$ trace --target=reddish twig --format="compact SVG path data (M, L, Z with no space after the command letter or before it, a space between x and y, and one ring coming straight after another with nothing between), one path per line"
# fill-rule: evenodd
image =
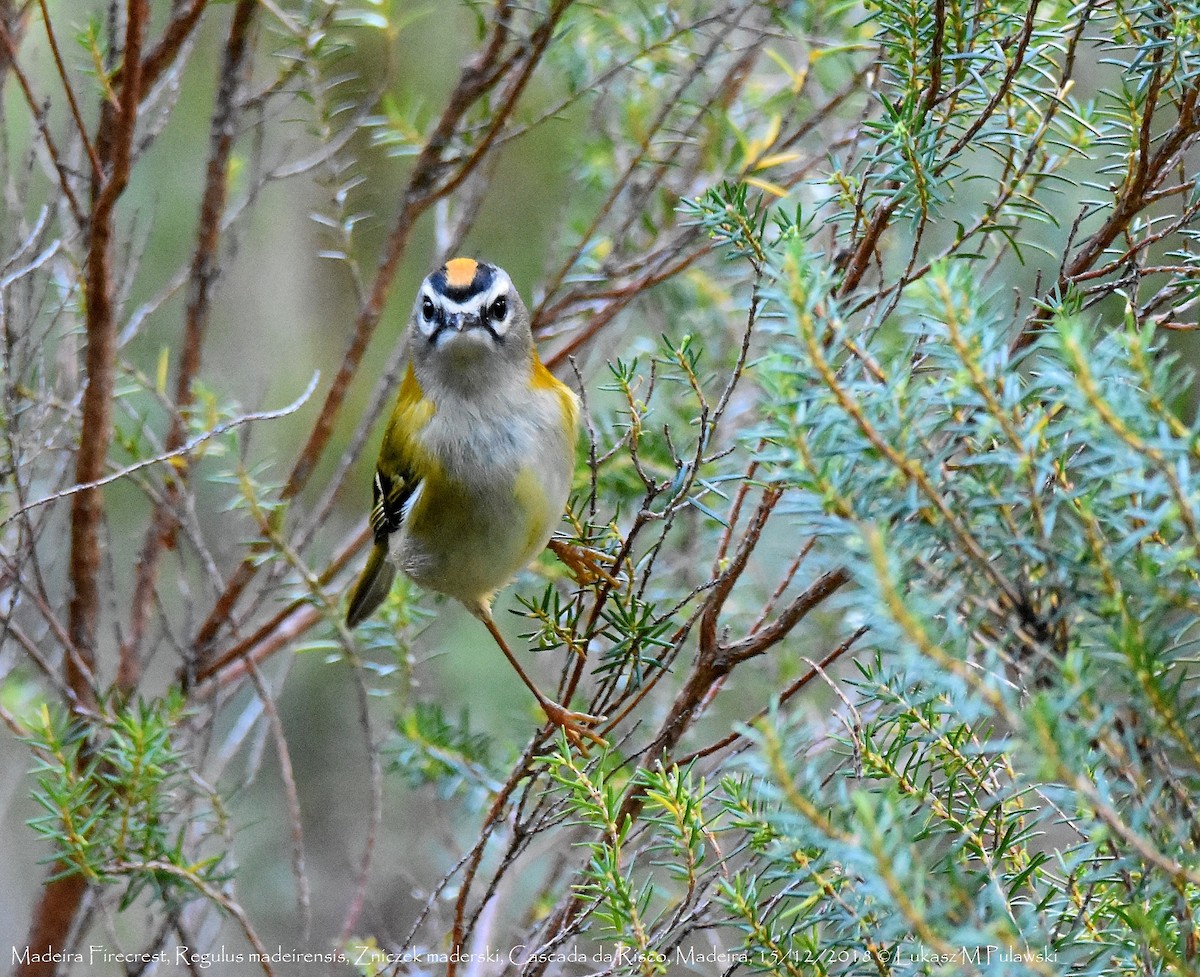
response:
M868 627L862 626L832 650L814 667L792 683L773 701L772 705L764 708L737 729L718 740L702 748L670 761L668 765L684 768L695 761L714 754L729 747L745 738L744 728L751 726L767 717L772 710L786 703L846 653L868 631Z
M174 15L163 31L157 43L153 45L143 58L141 68L144 89L155 84L176 56L188 38L194 31L207 5L208 0L192 0L192 2L175 10Z
M219 675L224 683L241 676L241 670L230 667L244 659L259 663L323 618L308 597L300 597L291 602L248 637L227 650L219 657L198 670L195 677L196 683L205 682ZM325 586L338 576L361 549L372 537L370 526L365 523L346 541L319 576L317 585Z
M27 78L18 61L17 43L10 32L4 17L0 17L0 48L3 52L7 66L16 77L46 152L55 170L62 191L73 217L79 227L85 226L86 220L78 200L71 186L70 177L57 145L49 129L45 113L40 106Z
M725 569L716 578L714 586L706 598L704 611L700 619L699 641L700 647L699 658L716 658L719 654L719 645L717 637L717 621L729 595L744 571L751 555L757 546L772 511L782 496L782 489L775 485L765 489L747 528L743 533L737 550ZM718 552L724 552L724 541Z
M191 265L182 350L176 382L174 413L165 446L169 452L184 444L187 434L187 413L194 400L193 383L199 372L211 305L211 296L217 273L217 260L228 189L229 162L237 132L238 92L244 80L250 53L249 35L258 4L253 0L239 0L235 8L218 76L219 84L210 130L210 148L200 212L196 245ZM128 633L121 647L118 684L123 689L134 689L141 672L140 651L154 598L158 570L163 550L173 548L177 523L175 512L187 473L186 463L167 481L164 499L154 508L137 566Z
M1101 227L1086 240L1058 276L1052 291L1062 294L1106 253L1108 249L1128 228L1136 216L1155 200L1159 185L1169 174L1181 155L1193 144L1200 133L1200 114L1197 110L1200 97L1200 86L1193 84L1185 92L1179 103L1177 122L1156 140L1158 147L1151 155L1148 132L1143 125L1139 157L1117 194L1107 218ZM1010 347L1015 352L1028 346L1051 314L1049 305L1042 305L1029 319Z
M744 638L727 646L724 650L731 663L739 663L753 657L763 654L789 634L806 615L849 581L849 571L843 567L826 572L787 605L772 622Z
M78 104L73 87L67 75L45 0L38 0L50 49L69 104L72 117L75 122L79 135L92 167L94 180L101 178L101 164L87 132Z

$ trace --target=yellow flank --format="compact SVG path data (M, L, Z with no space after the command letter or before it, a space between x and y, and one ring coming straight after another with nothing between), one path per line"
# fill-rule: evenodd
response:
M553 525L562 515L561 511L553 511L550 505L537 472L531 468L527 467L520 470L514 486L514 492L519 510L527 515L526 529L525 552L522 563L528 563L544 545Z
M569 441L573 444L578 422L579 406L578 399L572 390L555 377L541 361L535 350L533 354L533 360L530 386L535 390L548 390L557 395L562 409L564 426L569 433Z
M447 284L450 288L461 289L469 287L473 281L477 272L478 264L473 258L460 257L448 261L445 266Z
M436 405L424 393L410 363L404 376L382 445L378 466L391 475L407 472L426 472L437 464L422 450L417 434L424 429L436 412Z
M431 416L434 411L432 402L425 399L423 390L415 374L411 361L407 365L404 377L397 395L396 409L407 408L423 402L429 404Z

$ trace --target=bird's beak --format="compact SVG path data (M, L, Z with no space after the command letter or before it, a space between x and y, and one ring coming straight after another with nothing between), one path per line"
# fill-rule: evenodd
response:
M461 333L466 330L477 328L482 324L479 316L474 314L467 314L459 312L449 313L446 321L449 326L457 332Z

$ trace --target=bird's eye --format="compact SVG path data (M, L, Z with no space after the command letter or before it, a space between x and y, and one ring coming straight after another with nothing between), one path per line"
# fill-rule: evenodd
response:
M500 296L495 299L490 308L489 313L489 317L496 320L501 320L505 319L508 309L506 296Z
M433 302L429 297L424 297L422 304L422 313L425 320L429 321L433 319L435 312L435 306Z

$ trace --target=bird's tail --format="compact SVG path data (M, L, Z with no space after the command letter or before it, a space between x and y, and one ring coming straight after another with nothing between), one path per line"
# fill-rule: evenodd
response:
M347 625L353 628L370 616L383 601L390 591L395 578L395 567L389 556L387 544L376 543L371 552L366 565L351 592L347 613Z

